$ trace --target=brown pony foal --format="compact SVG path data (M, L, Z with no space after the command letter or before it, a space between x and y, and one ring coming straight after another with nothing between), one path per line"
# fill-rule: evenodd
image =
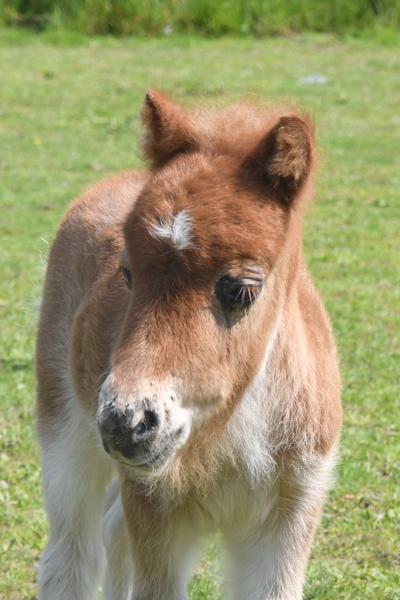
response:
M186 587L204 540L214 531L221 530L226 549L228 600L301 600L305 565L335 461L335 451L341 420L340 383L336 353L329 322L303 260L301 231L314 160L313 130L308 121L297 114L241 104L223 110L187 112L157 92L147 94L143 112L145 128L144 150L151 164L149 173L124 173L96 185L72 205L62 223L50 255L38 339L38 415L47 509L51 527L50 541L42 557L39 576L40 600L94 600L102 577L105 600L182 600L187 597Z

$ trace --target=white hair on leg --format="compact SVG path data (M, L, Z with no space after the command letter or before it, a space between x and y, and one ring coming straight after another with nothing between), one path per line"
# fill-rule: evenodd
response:
M100 576L103 570L105 560L101 534L101 521L104 510L105 489L111 474L111 463L99 446L95 431L91 422L82 412L74 400L70 398L65 412L50 432L42 434L42 455L46 506L51 529L50 540L42 556L39 569L39 600L95 600Z
M107 554L107 569L104 584L104 591L103 596L104 600L131 600L133 593L133 561L128 534L127 525L125 521L121 499L119 492L119 482L116 482L112 493L115 497L113 502L105 515L103 523L103 539Z
M235 600L301 600L307 558L315 527L319 519L319 512L332 478L332 470L335 464L335 449L325 457L316 455L309 457L295 473L296 496L292 499L289 494L286 498L282 496L282 482L277 480L270 499L274 504L264 522L253 523L251 527L227 533L226 537L229 562L228 586L231 592L226 596Z

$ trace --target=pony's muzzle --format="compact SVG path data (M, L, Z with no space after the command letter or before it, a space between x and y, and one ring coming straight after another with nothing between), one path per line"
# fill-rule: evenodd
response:
M157 436L160 426L160 416L154 407L145 407L139 406L133 410L130 406L124 410L120 410L113 404L108 404L103 409L97 420L101 435L103 446L106 451L112 458L132 460L140 463L151 450L151 447Z

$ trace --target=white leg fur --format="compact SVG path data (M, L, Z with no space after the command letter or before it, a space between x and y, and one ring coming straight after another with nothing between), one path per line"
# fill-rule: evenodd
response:
M107 570L104 585L103 600L131 600L133 593L133 565L127 527L123 512L123 509L119 492L119 482L116 482L117 489L115 494L115 488L112 492L115 498L104 518L103 537L107 553Z
M260 534L253 532L248 538L230 545L229 549L231 561L232 573L231 581L232 589L231 594L226 596L234 600L296 600L300 600L302 596L303 570L304 562L301 556L303 548L300 553L300 557L295 555L299 553L291 544L296 541L296 535L302 536L301 528L293 527L291 531L287 523L272 523L269 530Z
M46 438L42 433L42 453L46 506L51 528L50 540L41 560L39 571L39 600L94 600L97 596L97 589L104 562L104 554L101 533L101 520L103 515L105 488L111 474L111 463L98 445L95 431L89 419L82 412L73 400L67 410Z
M227 536L227 546L230 571L228 581L230 589L227 597L234 600L301 600L306 562L315 527L319 519L319 511L329 484L335 460L335 453L328 457L314 461L310 468L301 474L301 479L297 483L301 492L294 502L282 502L279 498L279 487L277 491L277 504L264 523L247 531Z

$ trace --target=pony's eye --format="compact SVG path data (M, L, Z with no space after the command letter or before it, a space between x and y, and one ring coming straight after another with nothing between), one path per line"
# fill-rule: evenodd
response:
M228 275L223 275L218 281L215 287L215 294L223 310L228 311L243 310L248 309L260 293L262 286L262 281L252 281L247 278L235 278Z
M131 289L132 287L132 278L131 273L129 269L125 267L121 267L121 271L123 275L124 281L127 288Z

